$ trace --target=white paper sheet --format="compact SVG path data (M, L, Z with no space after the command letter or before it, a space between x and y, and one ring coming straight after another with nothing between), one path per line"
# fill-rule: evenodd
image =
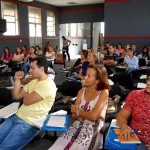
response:
M66 117L67 116L52 116L54 115L50 116L49 120L46 126L55 127L65 127Z

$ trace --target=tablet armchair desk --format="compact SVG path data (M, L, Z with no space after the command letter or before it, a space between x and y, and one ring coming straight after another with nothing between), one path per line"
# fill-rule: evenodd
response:
M66 132L68 128L69 120L69 115L65 115L66 117L65 127L54 127L46 126L51 115L49 114L46 119L41 129L41 130L46 131L46 135L45 133L44 138L49 139L53 141L55 141L57 138L57 132ZM48 134L48 131L54 131L54 137L52 137L48 136L47 132Z
M109 128L109 129L105 142L105 146L104 144L105 149L110 150L136 150L137 144L123 144L116 140L117 138L117 136L114 131L115 128L118 128L118 126L116 122L116 119L113 119Z

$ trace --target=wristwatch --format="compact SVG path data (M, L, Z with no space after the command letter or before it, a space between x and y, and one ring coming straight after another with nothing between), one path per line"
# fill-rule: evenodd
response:
M80 116L80 109L78 109L76 115L79 116Z

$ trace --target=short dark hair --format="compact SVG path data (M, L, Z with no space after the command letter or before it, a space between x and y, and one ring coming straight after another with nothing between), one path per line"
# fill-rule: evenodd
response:
M61 37L65 40L66 40L66 37L64 36Z
M45 56L44 55L40 55L40 56L33 58L31 62L37 61L37 66L40 67L44 67L44 72L47 73L48 69L48 62Z
M134 52L134 49L130 47L131 48L128 48L129 51Z
M99 79L99 81L96 88L98 91L106 89L110 90L111 88L111 87L108 81L108 76L107 69L103 66L98 65L94 66L93 65L89 65L88 68L91 68L95 70L96 72L96 76L95 77L98 81Z

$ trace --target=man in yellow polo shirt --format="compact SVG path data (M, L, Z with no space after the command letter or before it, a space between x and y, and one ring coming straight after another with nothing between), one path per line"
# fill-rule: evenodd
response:
M8 118L0 127L0 150L7 149L14 150L12 149L17 150L21 149L34 137L39 133L40 129L33 127L32 122L33 121L47 115L49 111L50 111L55 99L56 93L56 86L53 80L47 77L47 70L48 66L46 58L39 56L41 57L34 58L32 62L31 63L30 69L29 71L34 79L22 88L20 86L21 81L19 81L23 78L24 74L24 73L20 71L15 73L15 81L13 93L15 99L22 99L23 97L23 103L16 114Z

